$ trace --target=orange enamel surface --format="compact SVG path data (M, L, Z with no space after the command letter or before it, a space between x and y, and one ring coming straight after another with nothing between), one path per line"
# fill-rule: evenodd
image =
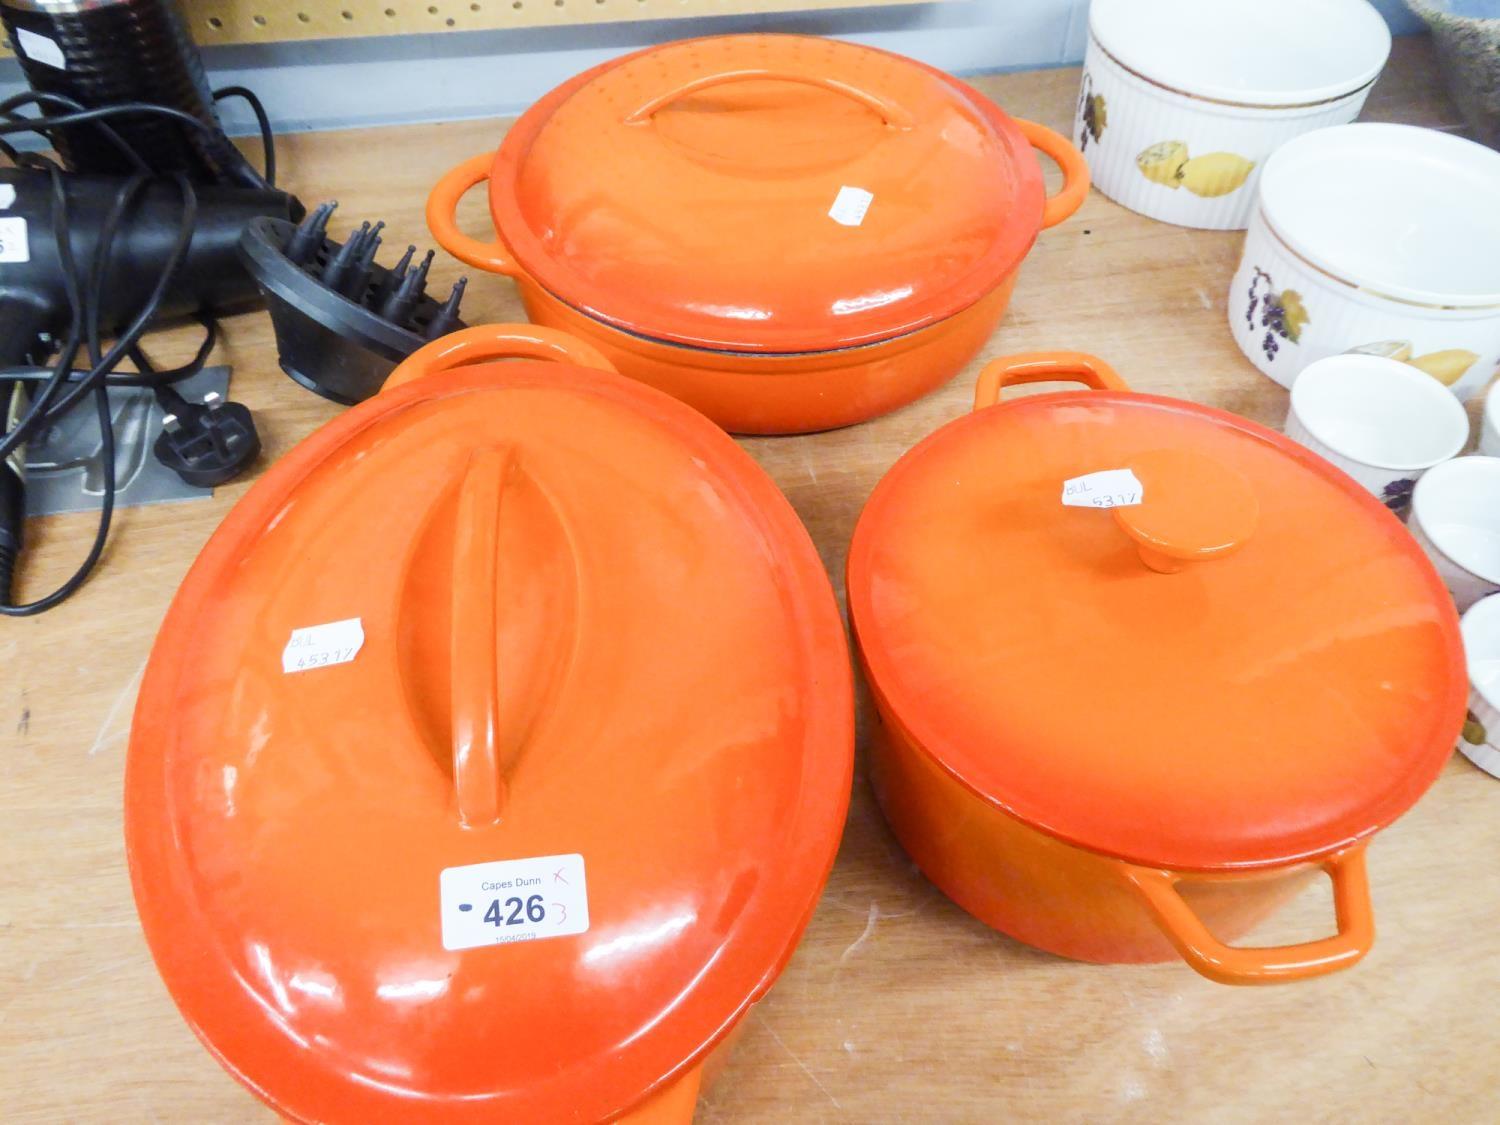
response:
M687 1120L702 1061L781 971L812 911L840 840L852 769L852 698L846 646L827 575L793 512L763 472L714 425L666 396L604 371L527 360L443 370L433 344L409 361L429 372L344 413L282 458L244 497L203 551L171 607L143 680L126 771L126 838L138 908L158 968L189 1023L230 1071L295 1120L428 1121ZM575 936L447 951L439 929L439 872L463 864L574 853L585 857L590 929ZM284 676L280 656L292 629L359 616L366 641L352 662Z
M1324 855L1389 824L1426 790L1450 752L1464 709L1464 671L1451 598L1401 525L1356 484L1282 436L1226 414L1172 400L1107 391L1032 396L953 421L902 458L877 488L856 529L848 567L849 610L874 684L916 742L958 781L998 808L1068 844L1178 872L1270 867ZM1213 460L1249 483L1260 513L1252 534L1234 553L1167 575L1148 569L1109 512L1060 505L1062 481L1098 470L1121 468L1166 448Z
M874 693L881 720L873 741L869 771L881 809L905 850L934 884L963 908L992 927L1037 948L1077 960L1105 963L1149 963L1176 960L1181 955L1125 876L1125 865L1097 853L1069 845L994 808L994 804L957 782L901 729L885 701ZM1318 871L1313 864L1297 864L1258 878L1211 875L1181 885L1183 895L1212 932L1227 941L1238 939L1306 886Z
M688 403L731 432L753 434L814 432L849 425L895 409L947 383L980 351L1002 316L1013 287L1014 274L979 302L943 321L894 340L811 355L764 355L716 352L650 340L615 329L578 312L525 280L519 285L528 315L536 322L589 340L619 371Z
M1153 568L1170 574L1188 563L1220 559L1239 549L1252 536L1259 519L1259 504L1254 489L1244 477L1215 458L1188 450L1164 448L1136 453L1128 464L1144 488L1141 503L1111 510L1116 523L1136 543L1144 561Z
M517 262L539 285L594 318L652 338L729 351L806 352L859 345L908 333L969 307L1015 269L1042 227L1046 204L1040 166L1025 133L998 108L957 80L900 56L828 38L741 34L673 43L612 60L565 83L531 107L504 137L490 173L490 201L497 231ZM1069 163L1070 189L1052 205L1054 221L1078 205L1088 183L1080 161ZM864 216L829 214L851 192L869 195Z

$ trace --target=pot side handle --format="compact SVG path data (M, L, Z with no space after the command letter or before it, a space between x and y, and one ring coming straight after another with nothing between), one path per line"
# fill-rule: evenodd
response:
M1064 182L1060 191L1046 199L1041 224L1044 229L1055 225L1075 213L1086 199L1090 185L1090 173L1082 152L1064 136L1046 127L1024 119L1012 118L1031 145L1053 159L1063 174Z
M1193 969L1213 981L1228 984L1271 984L1312 978L1350 967L1366 955L1374 942L1374 928L1365 859L1366 845L1362 842L1332 855L1320 864L1332 881L1337 930L1336 936L1299 944L1273 947L1231 947L1215 938L1176 889L1182 876L1173 872L1120 863L1124 878L1140 895L1163 932Z
M656 113L677 100L714 87L749 81L779 81L819 87L842 95L860 103L882 118L888 127L907 131L914 123L910 113L890 98L833 77L816 69L800 69L793 65L774 66L741 66L694 77L679 83L665 92L652 97L624 117L622 123L628 126L641 126L649 123Z
M1111 366L1097 357L1079 352L1057 351L1018 354L996 358L983 368L976 384L974 411L998 404L1001 389L1008 386L1039 382L1078 381L1095 390L1128 391L1129 387Z
M456 213L459 200L476 184L487 182L494 157L490 152L467 159L444 174L430 192L426 206L426 219L429 229L439 245L459 260L473 267L516 278L520 272L507 247L501 241L486 243L463 233L457 225Z
M528 358L570 363L580 366L613 372L615 368L605 356L589 344L557 330L530 324L494 324L469 327L431 341L403 360L387 379L381 391L389 391L421 377L476 363L509 358Z

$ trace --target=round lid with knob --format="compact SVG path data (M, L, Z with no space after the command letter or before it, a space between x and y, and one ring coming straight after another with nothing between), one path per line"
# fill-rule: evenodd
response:
M1429 562L1397 519L1355 482L1300 445L1245 419L1182 401L1131 393L1108 366L1092 357L1063 353L998 359L982 375L975 412L943 427L905 455L878 485L858 523L848 562L848 610L872 686L915 743L972 791L1005 811L1066 842L1139 864L1192 872L1250 868L1328 854L1389 824L1425 791L1449 755L1464 711L1466 680L1453 603ZM997 406L1004 384L1066 380L1085 381L1093 390L1023 396Z

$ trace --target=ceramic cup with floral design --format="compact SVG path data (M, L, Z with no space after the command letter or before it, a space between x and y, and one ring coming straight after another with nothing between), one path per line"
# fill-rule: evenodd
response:
M1440 384L1415 368L1391 359L1365 355L1341 355L1324 358L1304 368L1293 383L1285 433L1341 469L1404 516L1418 478L1429 469L1460 454L1469 438L1469 422L1462 404Z
M1476 765L1493 776L1500 777L1500 597L1493 596L1480 600L1463 615L1461 626L1471 685L1469 709L1457 748Z
M1439 464L1420 477L1413 491L1409 525L1414 537L1428 554L1462 612L1481 599L1500 590L1500 457L1465 456Z

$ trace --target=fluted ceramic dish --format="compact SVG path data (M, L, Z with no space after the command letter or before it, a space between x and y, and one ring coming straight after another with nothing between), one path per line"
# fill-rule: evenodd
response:
M1250 218L1259 170L1278 145L1307 131L1354 121L1388 56L1392 39L1383 18L1364 0L1093 0L1084 68L1073 137L1086 156L1094 184L1110 198L1144 215L1185 226L1214 229L1243 229Z
M1260 181L1258 200L1227 302L1230 327L1239 346L1261 371L1287 387L1309 363L1351 349L1403 361L1427 373L1466 401L1488 384L1500 358L1500 153L1446 132L1403 125L1361 123L1320 130L1289 141L1270 157Z

